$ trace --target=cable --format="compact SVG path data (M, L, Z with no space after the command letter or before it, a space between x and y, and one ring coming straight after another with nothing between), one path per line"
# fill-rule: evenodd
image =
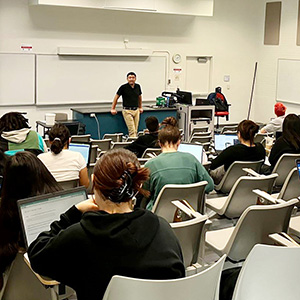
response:
M91 113L90 116L91 117L95 118L97 124L98 136L99 141L100 139L100 125L98 120L95 114L96 113Z

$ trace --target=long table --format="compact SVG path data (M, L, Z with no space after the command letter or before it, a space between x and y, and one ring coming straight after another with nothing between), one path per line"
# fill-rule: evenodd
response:
M110 112L110 107L91 107L87 108L72 108L73 115L73 119L78 121L86 125L86 134L91 134L92 139L101 139L105 133L119 133L128 134L128 131L122 115L122 109L117 107L118 112L117 115L112 115ZM138 130L140 131L146 128L145 123L145 119L150 116L156 116L160 123L167 117L172 116L177 118L177 108L163 108L147 107L143 107L144 111L140 116L140 121ZM97 122L95 118L96 117L99 123L100 131L100 138L98 135ZM90 115L95 113L95 117L93 117Z

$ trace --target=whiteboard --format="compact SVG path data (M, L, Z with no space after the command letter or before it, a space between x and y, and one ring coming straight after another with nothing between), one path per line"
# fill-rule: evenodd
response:
M0 105L30 105L34 104L35 88L35 54L10 54L0 53Z
M37 105L67 104L74 104L97 103L111 102L118 89L121 84L126 83L126 74L131 71L137 73L137 83L141 84L143 100L153 100L165 90L166 84L166 56L135 57L137 56L124 57L86 56L69 56L47 55L37 55Z
M278 59L277 82L277 101L293 103L300 104L300 60Z

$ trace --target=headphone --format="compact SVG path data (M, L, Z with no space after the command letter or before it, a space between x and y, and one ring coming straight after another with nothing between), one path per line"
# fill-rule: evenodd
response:
M119 178L123 180L123 184L120 187L116 188L115 188L111 191L109 196L106 197L113 202L117 203L122 202L126 202L127 199L132 198L134 197L135 193L133 190L132 185L133 181L132 177L134 177L127 171L125 171L123 175Z

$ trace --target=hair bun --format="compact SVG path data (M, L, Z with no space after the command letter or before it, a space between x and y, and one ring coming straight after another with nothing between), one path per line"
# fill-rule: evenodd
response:
M170 126L176 127L178 126L177 124L177 120L173 117L168 117L166 118L165 118L161 125Z

